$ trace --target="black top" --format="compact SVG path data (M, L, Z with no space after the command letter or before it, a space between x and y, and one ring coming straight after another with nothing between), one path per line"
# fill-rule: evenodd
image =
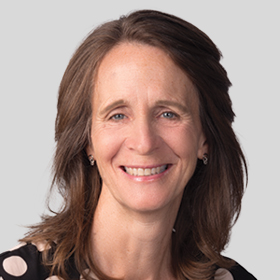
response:
M49 271L42 263L42 252L45 248L45 244L20 244L20 245L4 253L0 254L0 280L64 280L54 275L50 277L49 275ZM249 273L241 266L238 264L229 270L222 269L218 269L214 280L256 280L256 278ZM79 274L73 263L69 263L69 268L71 280L78 280L82 279Z

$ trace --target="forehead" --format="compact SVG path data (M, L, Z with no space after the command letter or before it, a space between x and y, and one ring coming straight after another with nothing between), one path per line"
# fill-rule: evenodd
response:
M185 72L178 67L166 52L159 48L143 44L135 43L123 43L113 48L103 59L96 74L94 96L100 98L104 97L103 95L113 96L113 93L122 94L126 91L129 91L130 95L137 94L140 90L144 92L160 92L164 95L169 95L170 99L183 98L190 99L197 99L197 95L195 87Z

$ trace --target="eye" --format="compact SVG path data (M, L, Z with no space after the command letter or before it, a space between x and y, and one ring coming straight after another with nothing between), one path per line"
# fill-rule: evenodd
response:
M110 119L117 120L122 120L126 117L125 116L124 114L117 113L119 114L116 114L110 117Z
M177 114L176 114L172 112L164 112L162 115L163 117L169 119L173 119L177 117Z

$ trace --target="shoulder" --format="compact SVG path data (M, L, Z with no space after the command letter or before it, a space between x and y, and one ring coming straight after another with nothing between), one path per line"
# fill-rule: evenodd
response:
M4 253L0 254L0 280L12 280L16 279L21 280L27 280L31 279L42 280L56 280L60 279L56 276L49 277L49 271L42 263L42 252L48 249L44 243L36 244L22 244ZM228 270L223 268L218 268L215 275L214 280L256 280L256 278L240 265L237 263L232 268ZM75 277L75 279L79 278L77 272L74 268L71 274Z
M46 268L42 263L42 252L45 248L44 244L30 244L22 243L16 247L4 253L0 254L0 280L12 280L16 279L21 280L33 279L40 280L49 280L49 272ZM55 278L51 279L55 280Z
M219 268L217 270L215 275L214 280L256 280L256 278L243 267L239 264L237 262L234 266L229 269Z

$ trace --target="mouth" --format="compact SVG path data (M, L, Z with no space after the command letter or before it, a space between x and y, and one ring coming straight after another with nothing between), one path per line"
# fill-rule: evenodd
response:
M160 166L151 168L134 168L123 166L123 170L128 174L132 176L141 176L141 177L145 176L149 176L158 174L162 173L166 170L167 170L169 165L166 165L168 164Z

